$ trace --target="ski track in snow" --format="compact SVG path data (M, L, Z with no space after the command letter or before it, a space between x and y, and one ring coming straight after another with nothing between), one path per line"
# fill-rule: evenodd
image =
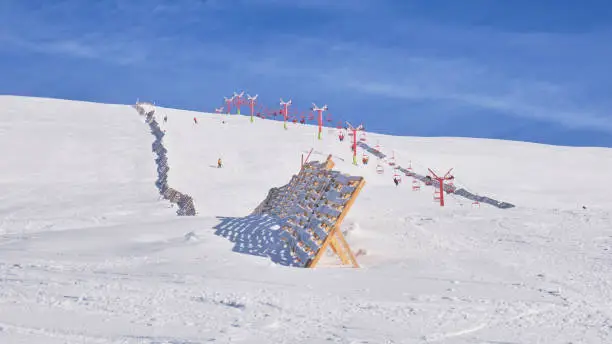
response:
M402 138L371 134L367 137L394 148L401 163L405 158L442 169L456 163L458 175L473 189L514 201L521 207L503 210L487 206L472 208L467 201L449 196L446 208L434 204L431 191L411 192L408 177L398 188L391 183L389 170L379 176L371 166L352 166L347 142L340 143L333 135L317 142L313 128L291 125L286 132L278 122L258 121L252 125L243 117L199 114L199 125L193 125L193 112L158 108L156 116L168 115L166 140L172 166L170 184L192 195L200 212L197 217L179 218L155 192L156 167L150 149L150 135L132 108L121 106L0 96L9 129L0 138L0 146L19 141L20 134L35 138L0 164L0 178L6 187L0 203L0 343L145 343L149 344L252 343L612 343L612 237L609 193L568 182L575 176L598 185L601 172L612 171L612 152L604 149L575 149L496 141L481 145L482 140ZM286 184L299 167L300 153L314 147L313 159L332 153L338 169L365 177L367 184L342 228L354 252L360 251L361 270L324 267L312 270L278 266L267 257L255 257L215 231L222 217L239 219L247 216L265 198L270 188ZM511 173L503 161L489 164L508 185L483 177L473 162L503 156L523 160ZM242 233L240 245L266 245L265 228L255 233ZM526 172L545 168L565 182L550 182ZM438 152L435 143L453 140L455 152ZM223 169L210 168L221 155L226 165ZM541 167L538 156L557 157ZM569 167L585 164L583 173ZM578 207L588 198L588 211ZM328 255L323 265L336 264Z

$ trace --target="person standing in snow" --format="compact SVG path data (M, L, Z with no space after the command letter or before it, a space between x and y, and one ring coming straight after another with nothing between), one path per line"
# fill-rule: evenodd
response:
M164 123L167 123L167 115L165 115L163 121L164 119Z
M222 166L222 162L221 158L218 158L217 167L217 168L221 168Z
M197 119L195 116L193 119L195 124L198 124Z
M393 180L396 186L400 185L399 184L399 179L396 177L394 177Z

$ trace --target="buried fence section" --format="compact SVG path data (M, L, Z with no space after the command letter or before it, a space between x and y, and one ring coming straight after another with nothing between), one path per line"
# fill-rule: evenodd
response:
M182 193L172 188L168 184L168 175L170 168L168 164L167 151L163 143L164 132L160 127L154 116L155 111L151 104L147 103L137 103L135 107L139 114L145 116L146 121L155 139L151 146L153 151L157 156L155 160L157 168L157 179L155 184L159 191L161 196L172 203L178 206L177 215L182 216L196 216L196 211L195 206L191 196Z

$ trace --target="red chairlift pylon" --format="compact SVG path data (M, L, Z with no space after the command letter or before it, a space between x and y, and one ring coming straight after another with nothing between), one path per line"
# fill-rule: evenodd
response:
M247 95L247 98L251 113L250 118L250 122L253 123L254 121L255 109L255 105L257 102L258 95L252 96L251 97L248 93Z
M287 125L287 121L289 116L289 112L288 108L292 105L292 101L290 98L288 101L284 102L282 98L280 100L281 112L283 116L284 120L284 121L283 125L285 130L288 129Z
M234 93L232 98L237 109L237 114L241 115L241 106L245 104L244 98L243 97L245 92L243 91L239 94L235 92Z
M224 100L226 104L227 113L228 115L231 114L231 107L234 102L234 97L229 97L231 98L224 97Z
M442 177L438 176L437 174L430 169L428 169L432 176L437 180L439 184L439 188L434 192L434 200L439 200L440 202L440 206L443 207L444 205L444 181L451 180L455 179L453 178L455 177L451 175L451 171L454 169L452 168Z
M362 130L363 125L359 125L358 127L354 127L348 122L346 122L347 126L347 129L351 131L353 135L353 142L351 146L351 149L353 153L353 164L357 166L357 133L361 130Z

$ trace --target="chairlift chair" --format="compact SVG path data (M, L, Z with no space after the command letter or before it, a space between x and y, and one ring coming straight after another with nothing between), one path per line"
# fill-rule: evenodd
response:
M406 176L414 176L415 173L414 172L411 165L411 161L410 160L409 165L406 169L406 173L405 171Z
M402 178L400 174L397 171L397 169L393 176L394 181L396 179L397 179L399 184L400 183L402 182Z
M376 168L376 172L379 174L383 174L384 172L384 168L382 164L381 165L380 160L379 158Z
M389 158L388 162L389 166L394 166L396 165L395 154L393 150L392 155L392 156L393 157Z

